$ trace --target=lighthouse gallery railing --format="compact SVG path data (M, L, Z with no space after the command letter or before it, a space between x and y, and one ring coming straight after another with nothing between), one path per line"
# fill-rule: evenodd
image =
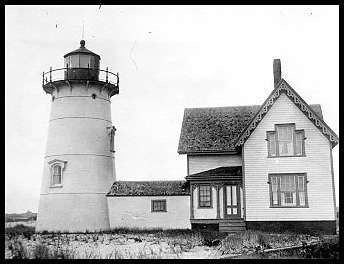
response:
M119 84L119 75L117 71L117 74L108 71L108 68L105 70L89 68L79 68L81 67L73 68L63 68L55 69L53 70L50 66L50 71L46 72L43 72L43 86L48 83L51 82L67 80L90 80L99 81L109 83L118 86Z

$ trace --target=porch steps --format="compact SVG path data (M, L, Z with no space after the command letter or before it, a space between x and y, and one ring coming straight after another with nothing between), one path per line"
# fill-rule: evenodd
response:
M219 222L219 231L221 232L232 233L236 233L241 232L246 230L246 226L244 220L242 219L230 219L232 220L228 220Z

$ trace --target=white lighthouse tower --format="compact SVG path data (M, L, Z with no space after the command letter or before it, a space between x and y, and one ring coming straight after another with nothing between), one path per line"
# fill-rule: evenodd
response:
M112 124L111 117L111 97L119 93L118 75L105 70L99 69L100 56L85 48L85 40L80 40L80 48L65 55L64 68L49 71L43 74L43 90L51 95L51 108L47 140L37 221L36 231L61 231L76 232L105 230L109 229L109 220L107 199L106 194L116 178L115 173L114 140L115 128Z

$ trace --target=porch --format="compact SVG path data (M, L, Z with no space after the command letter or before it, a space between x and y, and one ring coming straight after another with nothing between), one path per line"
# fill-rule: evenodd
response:
M231 233L243 231L245 230L244 214L244 193L242 179L241 166L237 166L233 167L221 167L186 176L186 180L190 183L190 221L193 229L198 228L202 229L207 228L218 230L222 232L229 232Z

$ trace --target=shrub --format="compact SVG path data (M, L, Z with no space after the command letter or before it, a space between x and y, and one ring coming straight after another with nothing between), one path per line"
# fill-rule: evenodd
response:
M29 258L29 254L27 250L24 246L21 240L16 240L13 244L12 242L11 250L12 254L12 258L15 259L27 259Z
M33 252L32 254L34 259L49 259L49 249L46 245L42 244L36 244L33 250Z
M22 235L23 236L26 238L30 239L31 235L35 233L35 227L26 226L22 224L19 224L12 227L9 227L5 228L5 234L9 236L9 238L10 238Z

